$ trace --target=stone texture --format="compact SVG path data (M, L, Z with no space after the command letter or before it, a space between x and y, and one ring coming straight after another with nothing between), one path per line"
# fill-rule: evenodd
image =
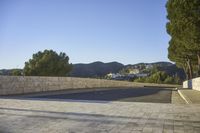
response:
M200 91L189 89L179 89L178 91L180 95L182 98L183 99L187 102L185 103L192 104L200 104Z
M200 130L200 106L196 104L197 105L177 104L161 104L145 103L123 102L106 102L102 103L91 101L67 101L63 102L53 101L25 100L0 99L0 132L5 133L56 133L75 133L79 132L84 133L103 133L107 132L112 133L166 133L174 132L181 133L185 132L188 133L198 133Z
M193 79L189 80L188 80L184 82L183 83L183 88L188 88L200 91L200 77L196 78Z
M175 85L155 84L141 83L137 83L121 81L104 80L100 79L79 78L65 77L48 77L24 76L0 76L0 95L19 94L47 91L59 90L72 89L85 88L89 88L116 87L134 87L153 86L172 87L178 87Z
M174 90L172 91L171 102L173 104L185 104L187 103L183 100L185 99L182 99L178 92L176 91L178 90ZM200 95L199 94L199 96L200 96Z

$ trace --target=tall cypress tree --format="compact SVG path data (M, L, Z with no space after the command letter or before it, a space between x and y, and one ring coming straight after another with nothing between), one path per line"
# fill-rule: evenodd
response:
M187 70L188 75L189 79L193 77L193 71L192 67L198 64L198 73L200 76L200 0L168 0L167 4L166 4L168 15L167 17L169 21L167 24L167 31L172 38L169 44L168 53L168 55L169 59L175 62L184 68L184 70ZM187 66L187 68L183 67ZM197 60L198 57L198 62Z

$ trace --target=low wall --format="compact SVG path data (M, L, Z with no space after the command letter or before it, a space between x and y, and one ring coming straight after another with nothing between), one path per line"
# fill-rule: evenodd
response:
M183 88L188 88L200 91L200 77L196 78L186 81L183 82Z
M0 76L0 95L20 94L29 93L40 92L58 90L72 89L91 88L96 88L123 87L135 87L152 86L171 87L177 87L173 85L154 84L142 83L138 83L122 81L105 80L99 79L80 78L64 77L47 77L27 76Z

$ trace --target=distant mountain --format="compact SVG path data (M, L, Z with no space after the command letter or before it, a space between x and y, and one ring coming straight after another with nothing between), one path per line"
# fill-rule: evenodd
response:
M105 63L101 62L92 62L94 63L84 64L73 64L73 68L71 72L70 71L70 76L75 77L91 77L89 78L104 77L106 74L111 73L117 73L124 69L129 68L134 68L143 69L147 66L151 66L149 67L155 66L157 67L159 71L163 71L170 75L171 76L177 75L179 77L183 80L185 79L185 74L182 68L177 68L176 65L169 62L164 62L146 63L141 63L130 65L124 65L120 63L116 62ZM0 71L0 75L11 75L14 69L3 69L1 70ZM18 69L21 70L22 72L22 69Z
M10 75L12 70L10 69L1 69L0 71L0 75Z
M149 66L156 67L159 71L163 71L167 73L167 74L171 76L176 76L174 75L178 76L181 80L184 80L186 77L183 69L177 67L176 65L169 62L156 62L152 63L140 63L132 65L126 65L124 68L124 69L129 68L139 68L137 69L145 68L141 66Z
M13 71L17 71L16 70L20 72L21 73L24 71L21 69L0 69L0 75L13 75Z
M177 75L181 80L185 80L186 78L186 76L183 69L179 68L174 64L171 64L173 65L158 67L159 72L160 71L163 71L167 73L168 75L172 76Z
M145 66L150 65L159 67L163 67L175 65L169 62L155 62L153 63L143 63L131 64L124 66L127 67L136 67L136 68L140 66Z
M150 64L162 67L170 66L175 65L169 62L156 62L154 63L148 63Z
M73 69L71 73L70 72L70 76L77 77L104 77L106 74L111 73L118 73L124 66L123 64L116 62L105 63L101 62L93 62L95 63L85 64L75 64L73 65Z
M177 68L176 65L169 62L164 62L146 63L141 63L130 65L132 64L126 65L124 65L120 63L116 62L105 63L101 62L93 62L95 63L83 64L75 64L73 65L73 69L71 73L70 72L70 76L75 77L92 77L90 78L99 77L104 77L106 74L111 73L117 73L121 71L122 69L131 68L137 68L142 69L140 68L145 68L145 66L155 66L159 69L157 70L163 71L170 75L171 76L177 75L179 77L183 80L185 79L185 75L183 69Z

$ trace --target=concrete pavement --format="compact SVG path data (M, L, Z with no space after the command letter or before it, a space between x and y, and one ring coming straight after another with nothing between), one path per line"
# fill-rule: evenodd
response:
M181 98L181 97L177 90L173 90L172 92L171 99L171 103L174 104L186 104L186 101L183 100L185 99Z
M182 89L178 89L178 92L182 98L187 102L185 103L192 104L200 104L200 91L189 89L184 89L180 88Z
M3 133L72 133L96 133L100 132L105 133L105 132L116 133L174 133L200 133L200 106L196 104L177 104L155 103L122 102L92 101L72 101L74 100L66 101L52 101L30 100L4 99L0 99L0 132Z
M188 104L179 96L180 92L172 89L157 88L153 91L152 88L119 89L104 89L96 89L94 93L89 89L84 91L80 90L62 91L58 91L50 93L22 95L18 96L4 98L0 97L0 133L75 133L136 133L200 133L200 103L198 103L200 93L196 91L185 89L180 91L186 94L188 98L192 99L193 103ZM63 94L61 99L55 99L61 94ZM75 97L69 101L68 97ZM153 102L158 101L155 103L146 103L149 102ZM88 99L84 99L84 97L89 97ZM147 91L144 94L143 91ZM79 99L76 99L78 95ZM97 98L96 100L92 98ZM16 99L9 99L14 98Z
M77 100L84 100L113 101L117 101L136 102L142 102L161 103L171 103L172 97L172 88L163 88L153 87L155 88L149 87L138 87L126 88L122 87L120 88L103 88L83 89L77 89L61 91L56 91L39 93L20 95L14 96L12 96L16 98L41 99L49 99L53 100L57 99L62 100L70 99Z

